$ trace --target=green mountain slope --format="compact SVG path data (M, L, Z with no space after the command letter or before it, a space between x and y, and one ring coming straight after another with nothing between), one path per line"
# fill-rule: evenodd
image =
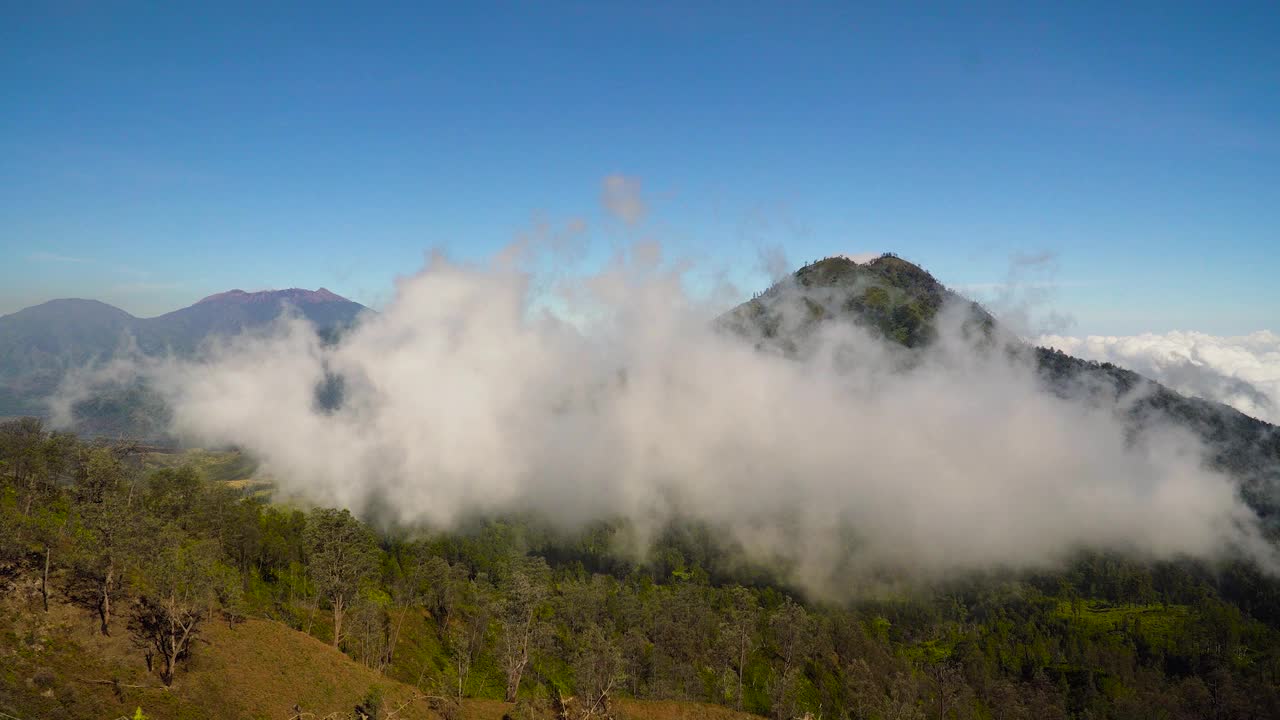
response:
M871 261L860 264L843 257L828 258L804 267L751 300L726 313L720 320L722 326L745 336L757 338L764 344L776 344L783 349L793 350L823 321L849 321L872 330L889 341L911 348L928 346L936 336L935 319L945 306L955 305L965 313L965 332L989 334L995 323L994 318L980 306L948 290L925 270L890 253Z
M1184 396L1136 373L1110 364L1093 363L1045 348L1035 348L1004 330L984 308L946 288L924 269L895 256L888 254L861 265L844 257L827 258L807 266L721 317L720 325L761 345L795 353L823 322L847 322L861 326L892 343L911 349L926 347L936 339L939 314L946 310L960 313L961 334L977 343L1001 342L1009 353L1025 356L1037 368L1047 390L1063 397L1075 397L1115 406L1136 429L1151 423L1170 422L1188 429L1206 444L1211 464L1235 477L1247 502L1271 525L1280 524L1280 432L1276 427L1220 403Z

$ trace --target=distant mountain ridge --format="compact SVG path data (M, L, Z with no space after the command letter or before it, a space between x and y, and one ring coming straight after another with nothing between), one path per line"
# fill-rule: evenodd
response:
M239 289L235 289L209 296L197 301L196 305L207 303L229 302L252 303L273 302L283 299L297 303L352 302L322 287L314 291L298 288L249 292Z
M1025 358L1038 369L1046 391L1066 397L1087 394L1092 402L1115 405L1136 428L1148 422L1172 421L1194 432L1210 450L1209 463L1237 478L1244 498L1264 517L1280 528L1280 429L1218 403L1181 395L1138 374L1110 364L1098 364L1026 343L1004 329L986 309L950 290L922 268L890 253L863 263L839 256L808 264L751 299L724 313L715 324L761 346L787 353L800 352L807 337L825 322L851 322L866 328L885 341L912 350L929 346L936 337L936 319L945 307L960 310L962 331L976 343L1000 346ZM55 300L0 317L0 415L47 414L43 401L69 369L107 360L133 344L144 353L192 354L205 339L270 324L289 308L311 321L321 333L341 332L371 310L322 288L314 291L295 288L261 292L229 291L212 295L190 306L153 318L143 320L102 302L78 299ZM80 433L155 438L165 433L163 405L143 387L128 387L86 402Z
M0 416L47 413L42 399L52 393L69 370L108 361L123 352L136 350L146 354L190 354L209 338L232 335L271 323L287 311L297 312L323 333L339 332L355 323L369 308L324 289L290 289L247 292L238 289L211 295L190 306L151 318L138 318L118 308L95 300L79 299L56 299L0 317Z

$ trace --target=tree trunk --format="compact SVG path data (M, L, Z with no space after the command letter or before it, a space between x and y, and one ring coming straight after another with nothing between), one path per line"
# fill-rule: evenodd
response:
M199 615L191 620L189 626L178 623L175 632L170 638L172 653L172 658L167 662L168 672L168 678L165 682L166 686L171 685L176 669L176 662L179 657L183 656L189 645L193 633L199 620Z
M100 629L103 636L110 636L109 625L111 614L111 603L110 599L111 591L114 581L114 569L113 564L109 564L101 588L101 596L99 604L99 611L101 624Z
M343 610L343 599L341 595L333 597L334 617L333 640L332 644L334 648L339 648Z
M307 612L306 624L303 632L308 635L311 635L318 609L319 599L318 595L313 598L308 598L303 602Z
M507 684L505 696L506 702L512 703L516 702L519 687L524 669L529 662L529 648L533 619L533 609L530 609L528 615L522 619L523 623L521 628L520 645L516 648L509 648L509 653L507 671Z
M45 560L44 563L41 586L42 599L44 612L49 612L48 599L48 578L50 566L51 552L51 548L46 544Z
M505 699L507 703L516 703L518 690L522 674L522 668L514 669L508 673L508 680L506 688Z
M939 665L934 671L934 678L937 686L939 714L938 715L939 720L945 720L946 714L946 690L944 685L946 678L945 668Z
M385 656L383 668L390 666L393 660L398 641L409 608L407 605L402 607L398 621L393 626Z

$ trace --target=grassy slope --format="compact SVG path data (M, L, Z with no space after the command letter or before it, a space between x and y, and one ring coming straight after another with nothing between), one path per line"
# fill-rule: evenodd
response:
M81 608L56 604L46 619L36 606L6 606L0 618L0 653L13 653L12 662L0 661L0 711L21 718L114 718L131 715L137 706L155 720L170 718L289 718L295 704L318 715L352 709L374 685L381 688L390 707L414 696L413 688L372 672L321 641L272 621L250 619L231 628L225 623L207 624L193 655L171 689L163 688L156 677L147 673L141 653L132 647L122 626L108 639L95 634L92 618ZM425 718L433 716L421 702L402 711L398 718Z
M188 465L198 469L206 480L217 482L244 483L252 480L257 473L258 463L240 451L220 451L192 448L180 452L166 453L150 453L145 456L144 463L147 468L174 468Z
M372 671L321 641L273 621L251 619L229 628L225 622L207 624L191 660L181 669L172 689L163 688L155 675L147 674L141 653L131 646L121 621L112 638L97 635L93 616L79 607L54 603L46 616L28 588L0 604L0 712L24 720L43 718L110 720L131 716L138 706L153 720L290 719L295 705L318 716L352 709L375 685L383 691L385 707L394 708L417 695L412 686ZM622 700L617 707L628 720L733 720L753 717L716 706L684 702ZM500 720L513 706L496 700L468 700L464 705L463 720ZM396 720L437 719L421 700L402 709ZM402 646L408 656L424 650Z
M1097 600L1084 599L1074 606L1070 601L1060 601L1056 613L1059 617L1073 620L1095 634L1119 632L1139 621L1141 629L1162 641L1166 641L1177 632L1179 626L1187 621L1189 609L1182 605L1116 605Z

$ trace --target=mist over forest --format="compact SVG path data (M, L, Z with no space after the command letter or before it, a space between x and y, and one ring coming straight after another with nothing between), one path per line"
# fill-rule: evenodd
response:
M144 378L172 410L174 431L198 446L235 446L261 462L283 493L305 504L340 506L385 527L450 529L466 518L528 512L570 530L601 520L625 519L641 556L653 534L674 517L704 522L731 537L749 560L785 566L790 580L837 599L854 593L879 571L930 577L978 570L1044 568L1081 549L1116 549L1156 558L1247 555L1266 568L1278 567L1258 521L1228 476L1208 466L1203 437L1158 417L1134 427L1119 409L1148 390L1137 388L1109 404L1092 403L1084 390L1069 394L1047 392L1034 355L981 308L944 289L923 270L888 255L862 265L836 256L809 267L719 320L707 301L688 294L686 268L663 260L660 247L630 248L600 273L580 278L563 272L547 290L557 307L537 307L531 258L511 253L477 264L455 264L438 255L420 273L402 280L389 305L328 342L305 317L286 317L255 332L214 341L194 360L167 355L118 360L97 373L116 383ZM96 378L91 372L66 384L57 403L64 416Z
M0 720L1280 720L1280 4L741 3L489 2L459 3L0 3L0 334Z
M136 344L65 374L51 400L48 426L33 418L2 425L6 580L36 619L55 610L92 621L98 645L130 641L133 672L185 691L160 703L144 681L129 696L174 713L206 702L183 677L206 678L227 637L205 650L196 639L276 622L327 643L386 682L348 690L356 717L411 710L448 717L474 712L481 698L501 699L526 716L584 717L650 712L639 703L673 699L786 718L843 711L851 717L1131 716L1155 705L1172 717L1262 717L1275 705L1280 627L1276 505L1280 456L1274 427L1224 405L1184 396L1131 372L1030 345L987 310L896 255L815 260L729 310L689 288L689 269L648 244L622 253L601 272L544 282L518 252L471 264L436 255L382 308L332 329L285 304L275 317L232 333L211 332L189 349L146 352ZM43 675L61 706L92 714L100 702L57 672ZM92 436L93 427L142 428L137 440Z

